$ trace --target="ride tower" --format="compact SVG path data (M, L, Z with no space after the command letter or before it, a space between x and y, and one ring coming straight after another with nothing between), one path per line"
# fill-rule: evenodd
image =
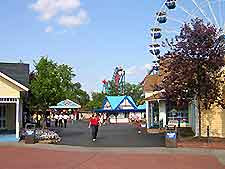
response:
M105 80L102 80L103 87L102 92L106 94L108 94L109 90L109 85L108 81L104 79Z
M115 83L116 91L117 95L124 95L125 93L125 70L120 66L119 66L115 68L112 79Z

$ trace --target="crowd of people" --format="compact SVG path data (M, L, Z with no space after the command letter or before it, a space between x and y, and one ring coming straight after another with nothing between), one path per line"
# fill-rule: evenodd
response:
M61 111L44 113L36 112L31 116L31 118L30 122L36 124L37 128L44 127L48 127L46 128L53 127L59 128L57 127L63 128L67 128L67 124L68 122L72 124L74 124L77 119L76 114L63 110ZM89 119L89 120L88 126L91 130L92 141L96 141L96 139L98 132L98 127L104 125L109 125L110 123L110 115L106 113L96 114L98 113L92 113ZM141 133L141 128L145 127L143 121L136 116L131 116L128 118L130 123L135 125L138 131L138 133Z
M72 113L68 113L67 111L63 110L64 111L53 112L49 112L45 113L37 112L33 113L33 114L30 118L26 117L25 123L29 122L31 123L35 123L37 127L37 128L44 127L54 127L67 128L67 123L70 122L73 124L74 124L74 121L77 120L76 114Z

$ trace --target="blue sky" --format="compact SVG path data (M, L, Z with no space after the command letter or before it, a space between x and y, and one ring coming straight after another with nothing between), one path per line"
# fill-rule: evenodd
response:
M68 64L73 67L76 74L75 80L81 82L84 89L90 93L92 91L101 90L101 80L105 79L111 79L114 68L119 65L124 66L127 71L127 75L126 79L130 82L137 83L143 79L146 73L146 69L152 62L152 57L148 50L148 46L151 40L149 31L154 19L154 13L162 6L162 1L140 0L47 0L8 0L1 4L0 18L3 22L0 27L1 61L6 62L18 62L20 60L31 65L31 69L33 69L33 61L39 59L39 56L47 55L59 64L63 63Z

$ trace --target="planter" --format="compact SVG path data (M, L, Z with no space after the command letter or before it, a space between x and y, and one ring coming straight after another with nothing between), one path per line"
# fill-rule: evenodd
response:
M151 128L146 130L148 131L146 132L153 134L165 133L165 129L155 128Z

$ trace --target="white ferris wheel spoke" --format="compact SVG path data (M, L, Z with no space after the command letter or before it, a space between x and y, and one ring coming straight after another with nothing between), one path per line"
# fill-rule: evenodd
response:
M195 16L189 12L188 11L188 10L184 8L181 4L177 4L177 8L178 7L191 17L194 18L195 18Z
M213 9L211 5L210 0L207 0L210 11L213 17L218 28L220 27L216 17Z
M167 18L181 24L184 24L184 22L179 20L172 17L167 16Z
M223 1L222 0L218 0L218 6L219 10L218 8L219 14L219 24L221 27L219 28L222 28L223 24L223 20L222 13L223 12L222 9L222 5ZM222 21L222 26L221 24Z
M210 23L213 23L209 17L207 16L203 9L199 6L195 0L192 0L192 1L202 14Z
M223 32L225 35L225 20L224 17L225 19L224 13L225 15L225 7L224 9L225 5L225 1L222 1L222 17L223 17L222 21L224 22L223 28Z
M224 12L225 14L224 9L224 3L225 1L223 0L216 0L218 1L219 15L219 20L220 28L223 29L225 28L223 28L224 20Z
M222 22L224 20L225 16L224 15L225 11L223 10L225 10L224 6L225 4L223 0L222 3ZM225 28L225 20L224 22L224 30Z
M175 30L169 29L164 29L164 32L167 33L172 33L179 34L179 32Z

